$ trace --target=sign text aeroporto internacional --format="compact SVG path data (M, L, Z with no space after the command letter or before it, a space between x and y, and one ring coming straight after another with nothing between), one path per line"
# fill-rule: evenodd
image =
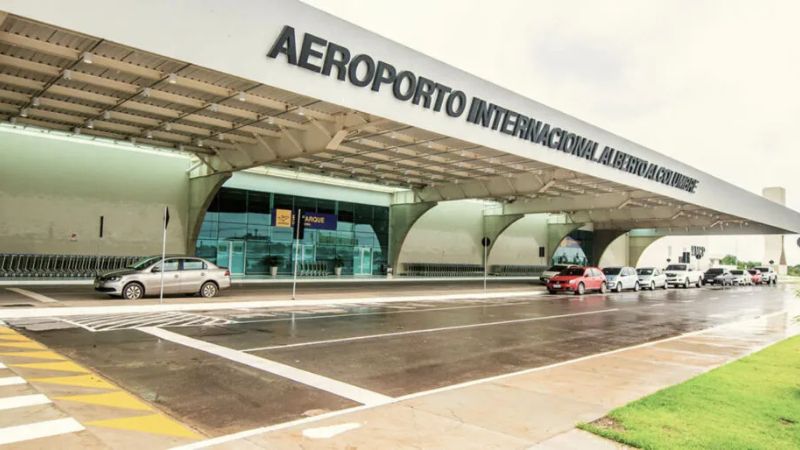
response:
M268 57L275 59L284 54L288 63L327 76L334 76L341 81L377 92L390 90L395 98L456 118L466 115L466 121L502 133L626 172L692 193L697 189L698 180L681 173L607 146L600 150L597 142L566 129L553 125L474 96L469 99L463 91L453 88L407 70L401 70L390 64L365 54L354 54L347 48L306 32L298 46L294 27L285 25L268 53Z

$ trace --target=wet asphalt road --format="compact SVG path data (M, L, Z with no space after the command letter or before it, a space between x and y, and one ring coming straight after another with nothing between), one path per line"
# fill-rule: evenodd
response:
M164 326L171 332L277 362L393 397L559 362L783 310L787 302L794 301L792 286L770 287L675 289L667 291L576 296L537 296L494 300L432 301L375 305L331 306L299 309L233 310L198 313L212 320L224 320L230 323L204 326ZM193 348L160 339L133 328L94 332L54 320L35 321L36 327L23 331L33 338L93 368L125 388L212 436L278 423L359 404L354 401ZM89 329L126 322L135 325L136 318L107 316L101 324L90 318L74 318ZM159 326L157 318L147 326ZM19 326L32 322L21 321L13 325Z

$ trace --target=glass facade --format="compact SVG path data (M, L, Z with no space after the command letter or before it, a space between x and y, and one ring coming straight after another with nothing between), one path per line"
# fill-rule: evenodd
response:
M291 275L296 251L299 262L320 263L333 273L333 259L339 259L343 264L342 273L346 275L366 275L381 274L385 268L388 249L389 211L388 207L229 188L222 188L215 197L208 209L196 245L196 255L230 269L233 275L269 275L271 262L277 263L279 275ZM333 214L337 215L337 230L306 230L297 248L294 247L293 229L273 227L271 214L274 209L287 209L294 210L299 208L304 211Z

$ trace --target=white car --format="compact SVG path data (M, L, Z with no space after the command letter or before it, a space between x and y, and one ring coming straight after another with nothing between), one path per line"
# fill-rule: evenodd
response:
M543 284L547 284L550 278L559 274L564 270L568 268L573 267L572 265L561 264L557 264L550 267L541 274L540 280Z
M752 276L747 270L735 269L730 271L733 276L733 281L734 285L741 286L745 286L752 285Z
M665 272L667 279L667 283L671 286L682 286L687 289L690 286L701 287L702 283L703 272L696 270L688 264L684 263L678 264L671 264L666 267Z
M773 285L777 284L777 273L770 267L755 267L755 269L761 272L762 278L761 284L765 284L768 285L772 284Z
M660 269L652 267L642 267L636 269L640 286L644 289L654 290L657 288L667 289L668 287L666 276Z
M606 278L607 289L617 292L621 292L622 290L631 289L637 292L640 288L639 279L635 269L631 267L607 267L602 270Z

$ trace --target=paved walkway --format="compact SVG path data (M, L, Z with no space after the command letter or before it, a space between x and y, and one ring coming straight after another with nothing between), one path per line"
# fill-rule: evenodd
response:
M608 449L620 446L575 429L576 423L600 419L610 410L749 354L787 337L800 333L799 325L789 318L798 312L781 312L753 320L726 325L659 341L548 366L466 383L420 394L412 394L378 407L360 407L191 444L181 448L289 449L414 448L506 449L513 448L562 449Z

